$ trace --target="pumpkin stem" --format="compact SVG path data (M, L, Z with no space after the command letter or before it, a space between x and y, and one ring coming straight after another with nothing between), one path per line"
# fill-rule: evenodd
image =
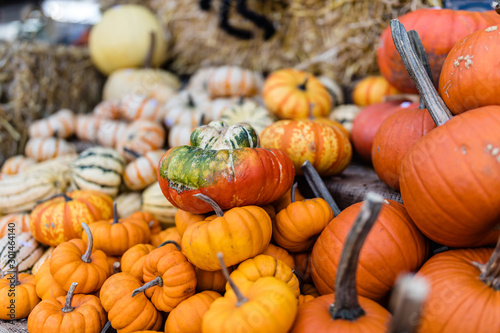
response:
M491 256L486 264L482 264L477 262L472 263L482 272L479 276L480 280L484 282L488 286L498 291L500 290L500 237L496 246L496 247Z
M189 108L195 108L196 106L196 105L192 96L189 92L187 95L188 102L187 104Z
M424 47L417 31L413 30L407 32L412 46L414 50L417 54L425 69L427 74L433 83L433 78L432 73L427 55ZM425 109L425 102L422 96L420 96L419 109Z
M294 182L291 189L291 203L294 203L295 201L295 192L297 188L298 184L297 182Z
M240 290L230 276L229 271L226 266L224 261L222 252L218 252L217 257L221 266L222 271L224 276L228 282L231 288L235 294L237 298L237 301L236 306L240 306L247 302L248 298L244 296Z
M110 320L109 322L108 320L100 332L101 333L105 333L111 328L112 328Z
M127 153L131 155L135 158L137 158L141 157L141 155L133 150L130 149L126 147L124 147L123 150Z
M214 200L207 196L201 193L197 193L199 194L194 194L193 196L204 201L209 204L214 210L217 216L217 217L221 217L225 215L220 207Z
M121 272L121 266L120 262L114 262L113 265L113 274L117 274Z
M155 49L156 39L155 41L156 33L153 31L151 31L150 34L150 46L144 62L144 68L152 68L152 61Z
M62 308L62 312L67 313L72 312L75 308L71 306L71 303L73 298L74 292L78 284L77 282L73 282L70 287L67 294L64 307Z
M181 251L181 246L175 241L171 240L167 240L165 241L158 246L157 248L159 248L167 244L171 244L175 245L176 248L180 251Z
M68 202L74 200L65 193L60 193L55 195L54 195L46 199L40 200L35 203L38 204L43 203L45 202L59 197L63 197L65 200L65 202Z
M424 66L418 58L409 40L409 38L404 26L396 19L390 20L390 25L393 39L395 46L403 61L404 65L416 86L428 109L433 119L437 126L442 125L453 116L437 92L431 80L425 72Z
M162 276L157 276L155 279L150 281L142 286L138 288L133 291L132 296L133 297L142 292L154 286L157 286L162 287L163 285L163 281L161 277Z
M373 192L367 192L365 200L345 242L341 255L340 261L338 265L335 283L335 302L330 307L330 312L332 319L340 319L353 321L366 314L359 304L356 288L356 273L362 246L375 222L382 207L383 201L383 197Z
M116 200L113 204L113 220L112 224L117 224L119 221L118 213L117 208L117 203Z
M398 279L395 289L392 294L390 300L392 312L394 314L390 326L389 333L398 333L402 332L409 333L415 333L419 324L423 304L429 292L429 285L425 279L412 274L408 274Z
M88 263L92 262L91 257L90 259L93 248L93 236L91 231L89 227L86 223L82 223L81 225L87 235L88 239L88 245L85 253L81 256L81 260L86 263Z
M309 161L305 161L302 165L301 168L307 181L313 192L316 197L322 198L328 203L336 217L341 211L334 200L327 188L325 184L315 169Z
M297 88L303 91L304 91L308 90L306 88L309 78L309 75L307 75L303 83L298 85Z
M206 115L207 114L203 113L200 118L200 120L198 126L199 127L203 126L205 122Z

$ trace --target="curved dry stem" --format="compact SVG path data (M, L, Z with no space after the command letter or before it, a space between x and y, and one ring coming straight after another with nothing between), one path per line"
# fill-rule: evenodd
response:
M163 281L161 277L159 276L156 277L156 278L152 280L140 287L136 289L132 292L132 297L134 297L138 294L152 287L157 286L162 287L163 285Z
M324 199L328 203L336 217L341 211L328 190L325 184L315 169L309 161L305 161L302 165L301 168L307 181L313 192L316 197Z
M237 298L237 301L236 306L240 306L248 301L248 298L244 296L240 290L230 276L229 271L227 268L223 259L223 255L220 251L217 255L224 276L228 282L231 288L235 294Z
M81 225L84 231L87 235L88 239L88 245L85 253L81 256L81 260L86 263L88 263L92 262L91 258L91 254L93 249L93 236L89 227L86 223L82 223Z
M426 73L425 69L411 45L408 35L404 26L396 19L390 20L390 25L394 44L402 59L405 67L416 86L427 107L433 119L437 126L442 125L453 116L435 89L433 83Z
M117 274L121 272L121 266L120 262L114 262L113 265L113 274Z
M119 222L119 218L117 208L117 203L116 200L113 204L113 220L112 224L117 224Z
M496 246L496 247L491 256L486 264L482 264L477 262L472 263L480 270L480 274L479 279L487 285L497 291L500 291L500 237Z
M432 73L427 55L425 49L417 31L413 30L408 31L408 36L412 46L418 57L422 63L430 80L433 82L433 78ZM420 96L419 109L425 109L425 102L422 96Z
M295 201L295 192L297 188L298 184L297 182L294 182L291 189L291 203L294 203Z
M193 196L209 204L214 210L217 216L217 217L221 217L225 215L220 207L214 200L207 196L201 193L197 193L199 194L194 194Z
M163 242L156 248L159 248L167 244L171 244L175 245L176 248L180 251L181 251L181 246L175 241L171 240L167 240Z
M73 282L70 287L67 294L64 307L62 308L62 312L67 313L72 312L75 308L71 306L71 304L74 294L74 292L78 284L77 282Z
M112 328L110 320L109 322L108 320L100 332L101 333L107 333L107 331L111 328Z
M365 314L358 301L358 297L356 289L356 275L361 249L371 229L376 221L384 201L383 197L372 192L366 194L365 200L345 242L337 269L337 273L335 283L335 303L330 306L330 313L333 319L341 319L353 321Z

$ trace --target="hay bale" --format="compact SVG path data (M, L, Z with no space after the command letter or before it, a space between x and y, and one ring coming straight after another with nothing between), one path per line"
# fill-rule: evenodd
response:
M247 0L249 8L264 15L273 22L278 31L270 40L264 41L260 30L237 14L233 4L229 15L231 25L251 30L255 36L252 40L242 40L229 35L218 27L219 23L218 9L220 5L220 0L213 0L210 12L199 10L198 0L150 0L150 7L156 12L163 24L170 42L169 55L170 69L180 74L192 74L198 67L216 65L238 65L265 72L269 72L284 67L296 67L320 74L326 74L345 84L351 81L353 77L367 75L377 71L376 50L379 35L388 24L389 20L409 11L426 6L422 0L343 0L331 1L309 0L275 0L271 1Z
M101 93L104 79L92 65L87 48L59 45L49 45L39 42L16 41L0 43L0 165L10 156L20 153L24 153L24 147L28 137L27 128L34 120L45 117L63 108L67 108L77 113L90 112L101 99Z

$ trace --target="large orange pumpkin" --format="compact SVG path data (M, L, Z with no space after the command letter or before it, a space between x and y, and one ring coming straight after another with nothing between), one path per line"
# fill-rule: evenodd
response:
M96 221L111 218L113 211L113 202L111 197L100 192L87 190L79 190L63 194L39 204L32 211L30 217L30 231L38 242L51 246L56 246L66 241L76 238L81 238L83 230L80 223L84 222L90 224Z

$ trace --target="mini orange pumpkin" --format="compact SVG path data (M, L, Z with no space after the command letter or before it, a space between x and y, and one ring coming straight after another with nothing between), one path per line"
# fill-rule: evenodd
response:
M154 215L149 212L143 211L138 211L133 213L128 217L131 219L140 219L144 221L148 224L150 228L151 234L152 235L159 233L162 229L159 220L154 217Z
M132 275L142 282L143 282L143 272L144 262L148 254L155 249L155 246L148 244L137 244L128 249L123 255L121 259L121 270Z
M226 283L226 279L223 274L222 270L212 271L206 271L199 268L195 266L195 270L197 281L196 291L199 292L207 290L215 291L221 294L224 294L225 290ZM234 270L234 266L229 266L228 271L229 273Z
M178 209L175 215L175 224L176 226L180 236L182 237L185 231L189 226L198 222L201 222L205 220L209 215L210 214L196 214L186 211L179 209Z
M179 244L181 243L181 237L178 232L176 227L170 227L156 234L151 236L151 244L156 247L160 246L163 242L168 241L166 240L174 241Z
M40 298L37 296L35 282L35 276L28 274L18 274L17 265L14 267L9 267L14 270L7 273L0 281L0 304L2 305L0 308L0 319L5 320L9 320L26 318L36 305L40 302Z
M287 250L286 250L281 247L271 244L269 244L264 250L261 254L270 256L281 261L286 264L293 270L295 269L295 265L294 258L289 254Z
M66 295L66 291L55 281L50 272L50 261L45 261L35 275L36 292L39 297L43 300L52 297L57 298L57 297Z
M353 91L352 96L354 104L361 106L366 106L377 103L383 102L384 97L391 95L395 95L400 93L396 88L392 86L383 76L379 75L380 76L369 76L359 81L356 85Z
M311 252L304 252L300 253L293 253L293 256L295 264L295 272L301 280L302 282L306 283L310 283L312 282L311 271Z

